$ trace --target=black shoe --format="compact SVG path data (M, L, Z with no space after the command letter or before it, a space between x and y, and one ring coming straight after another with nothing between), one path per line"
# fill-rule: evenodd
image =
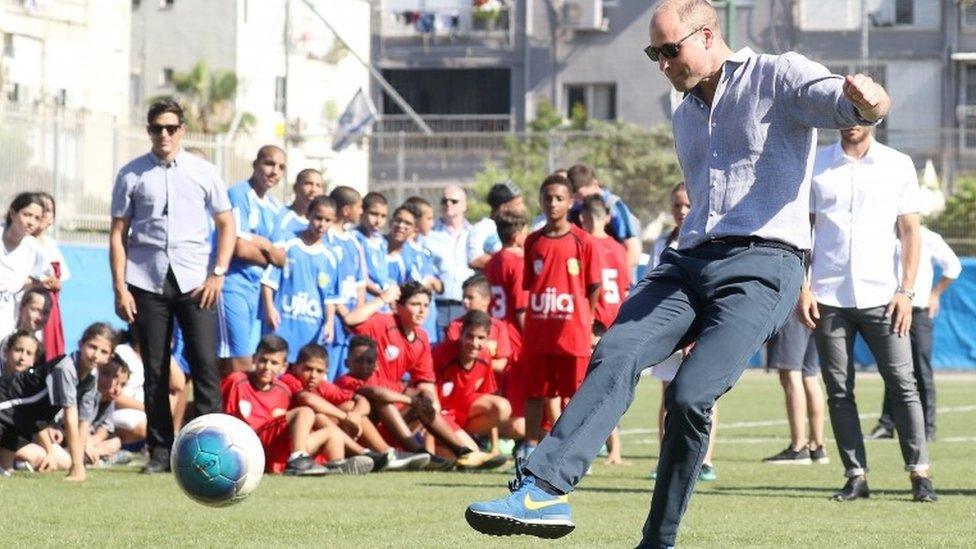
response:
M436 455L430 454L430 460L423 470L430 471L448 471L454 468L455 464L455 460L444 458Z
M167 473L171 472L170 454L169 450L162 448L155 448L150 451L150 459L142 469L138 472L141 474L150 475L154 474Z
M286 464L283 474L293 476L320 476L330 473L324 466L320 465L308 454L302 453L289 458Z
M389 459L390 455L388 453L369 450L364 455L370 458L373 462L372 472L378 472L386 469L389 463Z
M825 451L824 446L820 445L817 449L810 448L809 451L811 461L818 464L828 464L830 460Z
M807 465L811 463L811 457L809 449L806 446L796 451L789 445L786 449L772 456L763 459L762 462L772 464L796 464Z
M870 496L868 485L864 476L850 477L843 488L832 496L833 501L850 501L861 498L869 498Z
M892 430L882 425L878 424L871 432L867 437L872 440L886 439L890 439L894 438L894 434Z
M925 477L916 477L911 479L913 496L913 501L920 502L934 502L938 500L938 497L934 490L931 480Z

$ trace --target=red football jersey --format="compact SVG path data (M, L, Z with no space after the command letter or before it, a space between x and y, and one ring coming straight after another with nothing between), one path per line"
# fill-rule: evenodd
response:
M512 355L511 344L507 326L502 320L495 318L491 318L491 326L487 344L487 356L491 359L509 359ZM451 342L460 342L462 334L462 320L459 318L451 321L448 325L445 335L444 343Z
M461 346L459 342L446 342L436 348L434 352L435 367L437 374L438 396L443 410L455 411L455 416L459 424L465 423L468 411L472 403L483 394L492 394L498 390L493 370L489 362L480 358L475 360L471 368L465 371L458 358Z
M605 327L609 327L615 319L630 286L630 274L627 265L627 252L624 246L611 237L607 236L603 238L593 238L597 252L600 257L602 267L601 272L601 279L602 291L594 315L595 320L601 322Z
M516 316L517 312L526 310L528 306L528 294L523 285L524 263L524 256L509 249L503 249L493 255L485 267L484 273L491 283L491 303L489 312L493 318L502 319L506 324L510 342L512 360L517 360L521 354L522 344L522 330L517 321Z
M221 384L224 412L243 420L256 431L267 422L284 415L290 407L293 393L288 386L278 380L274 381L268 390L262 391L254 387L245 372L234 372L225 378Z
M523 284L529 295L529 306L526 312L525 327L523 335L524 353L586 356L590 353L592 316L587 295L587 288L601 283L601 264L591 236L572 224L568 233L557 237L546 236L543 229L530 234L526 239Z
M436 379L434 373L429 341L426 332L420 327L414 328L414 341L409 341L400 330L394 315L386 313L377 313L361 324L351 327L355 333L369 336L377 342L377 367L366 384L403 391L403 378L406 373L410 374L411 383L428 382L434 383Z
M349 374L346 374L336 379L335 383L340 389L355 393L361 388L367 385L366 381L364 381Z
M318 383L314 388L314 393L320 396L327 401L336 406L353 399L356 392L340 388L336 385L324 380ZM307 389L304 382L292 373L288 372L279 377L279 381L286 385L294 395Z

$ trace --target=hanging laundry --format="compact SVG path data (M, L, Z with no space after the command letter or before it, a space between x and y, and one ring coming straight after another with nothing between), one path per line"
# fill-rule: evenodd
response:
M421 33L424 34L432 33L434 29L435 15L433 12L421 12L416 22L416 30Z

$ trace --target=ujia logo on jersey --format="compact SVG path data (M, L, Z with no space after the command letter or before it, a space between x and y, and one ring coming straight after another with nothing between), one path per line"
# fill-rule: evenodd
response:
M575 312L575 306L573 298L571 294L559 294L556 288L552 287L548 287L542 293L530 295L530 308L532 312L544 316L548 316L565 318L571 315Z
M322 318L322 305L317 299L313 299L307 292L299 292L290 296L288 295L283 296L282 303L282 308L285 314L294 318L306 317L316 319Z

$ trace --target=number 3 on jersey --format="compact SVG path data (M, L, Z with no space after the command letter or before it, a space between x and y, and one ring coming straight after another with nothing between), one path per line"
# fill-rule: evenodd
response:
M605 303L612 304L620 303L620 293L618 283L617 284L618 273L616 269L602 269L602 280L603 298Z
M492 306L490 312L491 316L495 318L501 319L505 318L507 308L506 297L503 286L493 286L491 288L491 300Z

